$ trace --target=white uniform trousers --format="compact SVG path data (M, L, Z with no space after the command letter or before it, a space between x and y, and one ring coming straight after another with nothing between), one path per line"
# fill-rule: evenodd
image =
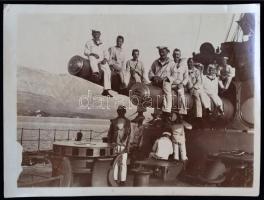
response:
M121 80L121 83L124 84L125 87L127 88L129 84L131 75L130 76L130 72L125 70L120 70L122 71L118 72Z
M175 160L179 160L180 159L179 155L180 157L181 155L181 160L185 160L189 159L187 157L186 149L186 145L185 142L175 142L177 143L173 143L174 153L174 158Z
M93 56L89 56L90 66L93 73L98 72L99 72L99 70L98 65L101 60L99 59L97 59Z
M107 63L103 65L98 63L102 60L98 59L97 59L93 56L89 56L90 65L93 73L98 72L99 74L99 64L101 68L104 73L104 83L103 85L105 90L110 89L111 89L111 71L108 64Z
M172 92L172 85L170 82L164 81L163 84L163 90L164 94L163 99L163 104L162 111L170 113L172 108L172 103L176 105L179 110L179 114L187 114L186 100L185 96L184 89L183 87L178 89L177 89L176 93L178 101L179 102L172 102L172 97L173 99Z
M172 104L172 94L171 83L166 81L163 81L163 85L162 89L164 94L163 97L163 101L162 110L163 112L167 112L169 113L171 112Z
M216 94L207 94L212 100L213 102L217 107L220 106L220 108L223 112L223 104L221 98Z
M100 64L100 66L101 68L104 73L104 85L103 85L105 90L110 89L111 89L111 71L109 67L108 63L104 64L105 65Z
M174 159L179 160L181 157L181 160L185 160L189 159L187 157L186 149L185 138L185 134L183 133L179 135L174 135L172 136L173 138L174 157Z
M206 93L205 94L204 90L200 89L192 89L191 93L194 99L195 103L195 117L197 117L201 118L202 116L202 110L203 112L202 106L206 109L210 109L211 111L211 106L210 99Z
M123 153L120 160L114 167L114 180L126 181L127 173L127 153ZM117 145L116 148L116 152L119 153L125 149L125 147L123 146Z

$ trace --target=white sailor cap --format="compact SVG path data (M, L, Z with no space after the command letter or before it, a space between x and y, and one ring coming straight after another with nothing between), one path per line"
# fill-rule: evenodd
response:
M166 135L171 136L171 133L169 132L163 132L162 135Z

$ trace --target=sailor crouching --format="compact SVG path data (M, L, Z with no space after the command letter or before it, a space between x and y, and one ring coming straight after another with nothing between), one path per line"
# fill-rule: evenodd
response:
M109 127L108 136L108 142L116 145L115 149L116 153L121 154L121 160L114 167L114 180L118 182L121 185L125 185L126 177L127 179L127 159L128 153L127 153L129 138L130 138L131 128L130 120L125 117L126 111L126 107L121 105L119 105L117 110L118 116L117 118L111 120L110 129Z
M149 156L151 158L163 160L168 160L170 155L173 154L173 146L172 142L170 138L171 137L171 133L166 131L164 132L163 132L161 137L156 140L152 148L152 151Z

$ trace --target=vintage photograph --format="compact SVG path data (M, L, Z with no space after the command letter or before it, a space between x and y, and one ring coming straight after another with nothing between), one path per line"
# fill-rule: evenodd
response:
M134 193L134 195L147 194L154 190L163 194L163 187L173 195L182 194L225 195L224 189L236 189L238 196L248 189L248 195L258 193L260 162L260 94L259 27L260 21L258 5L243 5L241 10L229 5L163 6L125 6L87 5L83 6L19 5L5 5L4 28L7 34L4 39L4 63L5 133L5 169L16 177L15 184L5 176L5 189L10 196L21 196L29 194L41 188L75 188L81 191L85 188L98 189L93 191L106 191L100 194L133 194L133 189L144 187L145 193ZM199 192L189 193L195 187ZM7 157L14 152L12 159ZM11 152L8 144L13 146ZM182 190L177 194L177 188Z

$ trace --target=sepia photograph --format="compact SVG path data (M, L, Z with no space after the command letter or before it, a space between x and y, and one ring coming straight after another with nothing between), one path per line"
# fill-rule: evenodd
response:
M6 197L38 196L84 196L107 195L202 195L256 196L259 194L260 162L260 13L258 4L238 5L65 5L5 5L4 12L4 180Z

